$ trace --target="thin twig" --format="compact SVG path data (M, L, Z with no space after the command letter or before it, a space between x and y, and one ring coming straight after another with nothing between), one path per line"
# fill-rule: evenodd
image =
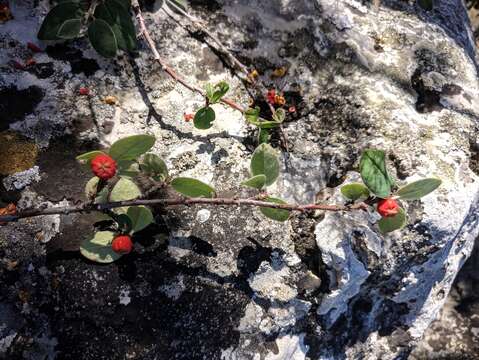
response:
M161 57L151 36L146 26L138 1L132 1L132 6L138 21L140 28L141 33L145 39L153 54L154 58L160 65L163 71L164 71L171 77L176 81L180 83L187 88L192 91L197 93L206 98L207 97L205 91L199 87L191 84L185 79L174 71ZM247 110L243 108L243 107L235 103L232 99L222 98L221 102L243 113Z
M0 223L16 221L23 218L30 218L39 216L54 215L64 215L76 213L96 211L103 212L115 208L131 206L148 206L157 205L165 207L176 206L206 205L223 206L242 206L259 207L303 212L319 210L330 211L342 211L363 210L367 208L366 203L359 203L351 205L309 204L302 205L300 204L280 204L248 198L168 198L164 199L140 199L124 201L112 202L101 204L83 203L71 206L61 207L39 208L22 211L16 214L0 216Z
M206 35L212 40L213 44L207 43L224 56L227 61L232 68L238 70L241 74L240 78L252 86L260 97L264 99L268 105L272 115L274 115L276 111L273 105L266 99L267 88L262 81L256 81L249 76L249 71L246 65L242 64L233 54L213 33L208 30L203 21L191 15L173 2L168 0L165 7L163 5L162 10L171 18L182 26L186 28L178 18L169 10L166 8L171 7L187 19L188 19L192 27ZM282 124L278 128L285 151L289 153L288 139L285 133Z
M168 7L172 7L182 15L189 20L191 25L197 30L205 34L216 44L215 49L225 56L231 66L241 72L245 76L241 77L245 80L249 80L248 76L249 72L247 67L242 63L226 48L217 37L208 30L201 20L197 18L192 16L178 6L172 2L167 1L166 6L162 6L162 10L170 17L174 20L178 22L181 26L185 27L180 20L175 17L171 11L167 10Z

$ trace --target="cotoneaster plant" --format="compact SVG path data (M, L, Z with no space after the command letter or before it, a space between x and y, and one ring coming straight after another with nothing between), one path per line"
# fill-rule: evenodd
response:
M30 217L57 214L66 214L82 212L93 212L97 214L96 223L102 223L101 228L81 243L80 251L82 255L95 262L110 263L131 252L134 247L133 241L135 233L144 229L155 220L149 206L154 205L163 207L200 205L217 206L250 206L257 207L262 215L274 221L288 221L292 212L329 211L349 211L370 210L377 211L382 217L377 224L380 231L386 233L403 228L407 222L407 215L400 205L402 201L417 200L435 190L442 182L438 179L430 178L422 179L398 188L386 169L385 154L382 150L366 150L360 159L360 171L363 183L352 183L342 186L340 191L348 200L346 204L337 205L327 204L290 204L268 191L268 187L274 184L280 175L280 166L277 151L268 144L260 144L252 155L250 163L250 177L242 182L242 186L256 190L255 195L247 198L234 197L226 198L218 197L216 191L212 186L194 178L184 177L170 177L166 163L157 155L150 152L156 141L153 135L135 135L118 140L108 149L92 151L78 156L76 160L90 168L94 176L85 183L86 203L61 208L57 207L31 209L18 212L13 206L7 211L0 211L0 224ZM178 193L178 197L151 199L144 195L135 181L139 174L150 178L154 185L164 188L169 186Z
M379 213L378 229L383 233L399 230L407 224L407 216L401 202L419 199L433 191L442 183L439 179L429 178L416 181L399 188L387 171L384 151L371 149L365 151L360 162L361 183L353 183L342 186L341 192L348 200L345 205L317 204L289 204L280 198L269 193L268 188L278 179L280 167L276 150L267 144L272 130L277 129L282 133L282 125L286 119L288 106L282 94L267 88L257 80L259 74L255 69L249 70L242 64L196 19L185 12L183 1L169 0L164 2L189 19L192 25L210 37L233 67L244 75L244 80L268 105L271 119L264 119L258 106L245 108L225 97L230 85L223 81L213 85L209 84L203 89L189 83L172 69L161 57L148 31L137 0L62 1L50 11L44 20L38 34L40 40L68 40L86 36L95 50L104 57L113 58L121 51L131 52L137 49L136 31L131 12L135 13L139 30L150 48L155 60L170 77L192 91L204 97L206 103L194 114L184 114L185 121L192 121L197 129L211 129L216 117L213 105L221 103L241 112L248 123L258 128L258 146L252 155L249 178L242 182L243 186L256 190L256 195L248 198L219 198L213 187L196 179L184 177L170 178L165 162L155 154L149 152L156 141L152 135L137 135L118 140L107 150L97 150L79 156L78 160L91 168L94 176L86 183L85 192L88 201L74 206L30 209L17 212L15 205L0 210L0 224L36 216L96 211L98 221L106 221L107 226L97 231L82 243L80 250L85 257L96 262L109 263L132 251L134 235L153 222L154 218L149 206L154 205L166 207L186 205L233 206L255 206L267 218L277 221L287 221L293 211L354 211L371 209ZM177 198L148 199L134 181L140 173L163 186L171 186L178 194ZM87 88L79 90L81 95L89 95ZM294 106L288 109L289 114L297 111Z
M401 229L407 224L407 215L404 210L400 205L400 201L409 201L418 200L430 193L440 186L442 180L434 178L427 178L416 181L399 188L395 185L395 181L389 174L387 170L384 151L371 149L365 151L362 156L360 162L360 174L364 183L353 183L342 186L341 191L344 197L354 202L361 200L374 205L377 211L382 217L378 222L378 226L382 233L386 233Z
M91 45L99 55L108 58L113 58L121 51L128 53L135 52L138 46L137 39L137 31L132 16L132 9L136 16L138 27L138 33L143 35L152 52L164 71L176 81L193 91L202 95L205 99L205 105L192 114L185 114L184 118L188 123L192 118L194 126L198 129L205 130L211 128L216 118L215 109L211 106L220 102L242 113L247 123L257 127L257 143L269 142L271 131L275 129L279 129L286 118L287 113L284 109L286 101L282 94L278 93L273 89L268 90L264 85L257 80L259 76L258 72L254 69L250 71L242 64L213 36L195 19L186 13L186 2L182 0L171 0L159 1L159 8L170 8L189 19L204 32L215 40L220 49L227 54L226 58L231 60L234 66L241 71L246 84L255 91L258 97L263 99L269 105L271 120L260 117L260 107L251 107L245 108L224 97L230 87L224 80L214 84L206 84L204 89L189 83L162 60L145 24L139 4L137 0L65 0L53 7L44 19L37 35L39 40L48 41L67 41L83 37L87 37ZM79 94L88 95L89 89L80 87ZM296 112L294 105L288 112Z

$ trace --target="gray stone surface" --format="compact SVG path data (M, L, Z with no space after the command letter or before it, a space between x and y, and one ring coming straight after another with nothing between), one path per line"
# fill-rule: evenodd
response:
M379 359L405 358L442 308L456 274L469 255L478 231L478 181L477 100L479 92L473 46L465 10L460 1L444 0L430 13L407 1L382 1L378 9L363 1L226 0L222 1L194 1L191 10L247 65L258 69L267 84L284 90L288 100L298 108L297 115L284 125L291 153L282 155L282 177L270 191L291 201L343 202L335 186L355 179L359 156L366 147L381 147L389 153L388 161L400 183L431 175L444 179L441 189L422 200L406 204L411 223L405 230L385 236L379 234L374 213L296 215L282 225L263 218L255 209L179 208L166 213L155 208L157 223L137 236L134 253L111 265L101 266L83 260L77 250L82 238L92 232L93 215L58 216L32 219L0 228L0 355L5 358L114 359L222 359L226 360ZM202 132L183 120L183 113L202 107L203 100L163 74L144 45L133 59L121 55L114 63L98 57L84 40L48 45L46 52L36 55L37 66L21 72L8 65L11 60L27 58L26 41L35 41L35 33L48 2L27 1L11 5L15 19L0 25L1 88L41 88L42 97L33 110L8 125L44 148L37 163L41 179L16 192L20 208L32 205L72 203L82 198L82 188L89 175L75 164L75 154L108 145L122 136L148 132L158 137L153 151L165 158L173 175L191 176L215 185L220 195L251 194L237 185L248 176L249 158L254 148L254 135L239 113L216 104L217 119L213 128ZM224 79L231 84L231 98L245 106L249 100L246 88L210 49L159 10L147 11L145 18L162 55L190 81L202 85ZM272 71L283 65L289 69L284 78L271 78ZM89 86L92 96L79 97L78 87ZM112 94L119 100L113 107L102 100ZM277 134L272 143L279 148Z

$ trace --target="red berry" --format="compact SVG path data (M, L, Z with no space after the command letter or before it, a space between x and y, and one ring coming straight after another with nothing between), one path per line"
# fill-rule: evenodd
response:
M88 88L84 87L80 87L79 90L79 94L82 95L89 95L90 92Z
M268 91L266 97L268 102L273 105L275 104L276 93L274 89L272 89Z
M116 171L116 161L109 156L104 154L100 154L95 157L91 162L91 168L93 173L98 177L103 180L107 180L111 178L115 175Z
M399 206L396 200L389 198L387 199L382 199L378 202L377 206L377 210L379 214L383 217L392 217L399 213Z
M42 49L35 44L31 42L28 42L27 44L27 48L31 51L35 53L38 53L43 51Z
M131 239L130 236L125 235L122 235L115 237L112 242L112 248L114 252L126 254L130 253L133 247L133 244Z
M32 66L36 64L36 60L32 58L28 58L30 59L26 60L25 65L27 67Z
M189 121L193 120L194 116L193 114L188 113L184 113L184 120L185 122L189 122Z

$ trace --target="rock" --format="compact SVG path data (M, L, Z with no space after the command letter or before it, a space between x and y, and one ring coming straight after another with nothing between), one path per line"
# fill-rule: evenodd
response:
M466 12L460 0L444 0L429 12L410 1L381 1L379 9L364 1L223 0L211 2L193 1L190 11L202 20L239 59L257 71L270 88L283 89L287 104L297 109L283 126L290 150L286 155L275 132L271 143L281 151L282 175L270 192L289 201L342 203L338 185L359 179L356 171L362 150L373 146L388 151L388 163L400 185L428 175L443 179L441 189L419 201L408 203L409 226L383 237L376 226L378 215L372 212L294 214L287 223L275 223L251 208L192 207L154 210L156 223L135 236L135 252L110 265L95 265L79 257L78 244L93 231L93 214L33 218L0 228L0 257L19 263L12 269L0 262L0 314L0 351L11 357L35 358L38 354L67 359L285 359L405 359L442 308L456 274L469 255L478 232L478 153L477 144L478 98L477 65ZM10 174L38 166L41 181L26 185L21 194L20 209L33 206L71 204L83 198L83 187L90 175L74 161L76 153L107 147L123 136L149 132L158 138L153 151L165 159L173 176L191 176L213 185L220 196L253 195L238 184L249 176L249 163L256 137L239 112L214 104L217 119L212 128L200 132L182 118L203 106L204 100L161 72L145 45L132 60L122 55L113 61L100 58L83 39L47 47L41 63L49 64L48 75L11 70L6 65L34 35L47 5L35 6L31 0L12 8L14 18L0 28L2 91L39 88L43 95L8 121L8 128L32 140L42 151L37 162L36 151L28 167L0 172ZM162 57L190 82L200 86L226 79L231 89L229 96L246 107L250 99L246 88L202 42L171 19L152 2L146 2L145 18ZM88 86L91 95L78 99L78 87ZM115 95L116 105L104 104L103 98ZM280 67L288 69L284 76L270 76Z

